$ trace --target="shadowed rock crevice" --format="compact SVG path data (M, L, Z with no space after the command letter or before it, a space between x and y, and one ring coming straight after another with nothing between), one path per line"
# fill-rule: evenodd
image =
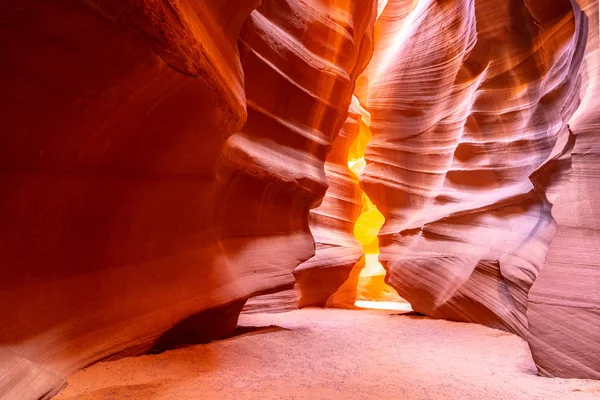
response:
M177 348L186 345L208 343L213 340L219 340L234 336L237 326L239 315L246 302L246 298L224 306L207 310L188 317L169 329L157 340L149 351L149 354L156 354L168 350Z

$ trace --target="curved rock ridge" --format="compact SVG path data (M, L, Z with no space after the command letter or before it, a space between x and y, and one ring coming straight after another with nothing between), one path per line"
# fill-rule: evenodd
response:
M209 340L230 335L247 298L293 287L295 277L301 293L300 305L341 305L354 298L365 251L352 234L364 204L359 181L346 164L353 146L364 146L359 131L368 116L372 135L360 184L387 220L378 237L388 282L419 311L433 317L476 322L513 332L527 339L541 375L600 379L600 227L598 187L600 86L597 0L380 0L8 0L0 10L0 31L3 35L0 122L0 399L49 399L66 384L66 377L77 369L103 359L167 349L185 340ZM297 302L297 291L278 292L276 304Z
M229 170L225 180L236 180L232 187L241 189L231 198L234 203L240 195L245 197L263 185L268 193L277 193L279 184L284 194L269 201L260 191L256 202L274 202L283 212L298 208L303 212L283 216L265 215L265 222L258 225L266 228L276 222L283 224L296 223L295 229L307 235L306 245L316 245L294 272L298 285L289 293L268 295L253 299L245 311L279 311L299 306L324 305L328 297L343 283L352 267L362 254L359 243L352 236L353 223L360 212L360 192L357 179L353 177L347 166L348 150L356 135L358 112L351 103L356 78L364 69L372 53L372 38L376 12L375 1L336 1L334 9L328 1L308 2L265 2L249 19L241 35L241 57L244 63L249 120L243 130L230 138L225 149L225 168ZM290 246L299 246L295 243L273 249L273 267L290 254ZM278 157L270 157L264 150L278 150ZM324 32L323 27L330 18L335 22ZM252 159L253 170L241 171L248 163ZM281 21L281 15L294 15L289 21ZM240 186L240 174L248 184ZM318 208L306 213L310 205ZM314 202L324 196L322 203ZM295 186L290 192L290 182ZM266 92L265 85L272 89Z
M513 332L528 338L528 294L542 267L558 227L552 215L552 188L568 174L575 139L567 125L580 103L581 76L579 72L587 39L587 20L576 4L567 0L547 2L533 0L501 3L487 0L435 1L388 1L376 25L374 59L365 72L359 98L364 98L372 118L371 129L373 136L366 153L367 165L360 182L387 220L380 232L381 260L388 272L387 281L418 311L437 318L476 322ZM567 365L551 369L543 366L546 348L535 358L541 373L563 375ZM544 321L533 335L557 353L560 343L539 332L548 321ZM570 349L590 349L595 329ZM590 377L592 369L573 368L571 376ZM598 318L590 315L581 317L591 328L596 326ZM584 357L589 363L596 352Z
M370 57L375 3L371 0L311 1L204 1L18 0L2 5L0 27L5 39L0 79L4 93L0 115L3 134L0 138L0 221L0 321L0 398L17 399L49 398L65 384L65 377L77 369L104 358L143 353L168 329L160 345L171 342L186 329L205 331L209 320L226 326L210 326L205 338L236 327L234 317L247 297L292 285L294 267L314 254L314 242L308 227L308 210L319 203L327 188L323 163L332 142L346 118L355 79ZM227 322L202 311L222 309Z
M336 1L335 6L326 1L301 2L291 1L267 1L249 18L240 36L240 51L246 77L246 91L248 98L248 124L229 139L224 150L223 179L234 190L231 196L221 200L224 205L230 197L233 208L241 195L248 199L255 192L257 205L273 203L282 214L264 214L258 226L264 229L263 235L277 235L281 232L295 231L305 235L304 245L311 247L298 262L308 260L294 271L302 296L298 305L322 305L342 282L359 255L354 239L345 234L353 218L353 206L357 182L350 183L347 165L341 164L350 142L352 120L357 119L353 110L345 123L356 79L369 61L372 51L372 39L376 9L373 0ZM300 241L264 250L274 257L266 265L279 272L281 260L293 253L291 247L299 247ZM308 208L319 205L329 185L328 194L316 212L308 214ZM247 218L241 214L231 220L239 233L240 218ZM277 302L282 298L277 295L272 298ZM328 232L319 231L321 224ZM252 168L246 169L250 160ZM311 226L314 241L307 220Z
M213 23L206 25L208 9L218 6L218 2L179 2L175 9L169 2L98 1L6 1L2 8L3 60L0 77L2 89L0 152L0 221L0 321L0 398L7 399L47 398L61 388L72 371L115 353L144 352L160 334L181 319L207 308L220 306L247 295L247 290L216 292L217 288L232 282L232 277L219 272L221 253L209 224L214 203L215 168L224 139L243 126L246 117L242 70L237 53L237 34L255 2L241 2L238 11L225 13L210 12ZM219 41L199 50L198 43L206 36ZM198 264L207 266L199 275ZM180 66L177 70L164 61ZM183 64L190 67L180 73Z
M309 225L316 244L315 256L298 266L295 270L294 274L301 290L301 296L298 306L324 306L332 294L347 280L351 270L363 255L362 244L355 239L353 232L355 223L363 211L362 194L357 178L348 167L348 153L359 136L359 122L362 117L362 108L354 96L346 121L332 145L332 151L328 154L325 170L329 187L321 205L309 213Z
M599 131L600 127L600 71L599 10L597 1L584 0L579 2L581 9L589 18L587 25L585 16L578 12L575 17L581 19L582 29L587 28L588 40L582 68L581 104L569 123L574 143L571 155L571 167L570 174L559 179L554 178L546 191L548 199L553 203L552 215L557 224L557 232L549 248L545 264L529 295L527 309L530 334L529 341L533 356L542 375L548 376L600 378L600 265L599 251L600 247L600 216L597 211L600 206L600 176L598 172L600 161Z

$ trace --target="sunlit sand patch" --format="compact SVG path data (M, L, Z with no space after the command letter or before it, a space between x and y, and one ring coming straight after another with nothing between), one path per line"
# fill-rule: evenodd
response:
M406 303L385 301L375 301L357 300L354 305L360 308L371 309L377 309L390 310L410 312L414 310L411 307L410 303Z

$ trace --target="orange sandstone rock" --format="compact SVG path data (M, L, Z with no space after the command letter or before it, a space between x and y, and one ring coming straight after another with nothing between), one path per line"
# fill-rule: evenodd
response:
M142 0L9 0L0 11L2 43L0 131L0 397L10 399L50 398L73 371L101 359L145 352L157 341L161 347L192 334L207 340L229 333L246 298L292 287L295 275L304 305L345 303L360 277L352 269L364 252L351 233L362 208L359 183L346 165L360 115L358 100L371 113L371 135L360 185L387 219L379 235L382 263L388 272L386 280L419 311L433 317L481 323L519 334L529 342L541 375L600 378L600 286L598 196L598 5L597 0L529 0L506 2L487 0L262 0Z
M4 36L0 83L4 93L1 110L0 163L3 177L0 181L0 305L0 397L10 399L47 398L63 387L66 376L81 367L108 357L143 353L166 331L185 337L174 325L211 335L201 325L216 319L201 312L220 307L228 316L224 326L213 326L217 336L235 326L230 315L250 296L292 285L294 267L314 254L314 242L308 227L308 209L319 203L327 187L323 165L329 148L346 118L355 79L370 57L373 1L304 2L300 1L208 1L18 0L2 4L0 28Z
M567 126L579 104L582 90L590 97L595 89L586 90L579 73L587 37L587 18L572 1L531 1L501 3L485 0L447 2L426 0L415 2L389 0L376 27L374 60L365 73L363 94L372 117L372 139L367 150L367 167L360 179L367 193L387 219L380 233L381 261L388 271L388 282L419 311L433 317L475 322L514 332L529 340L541 374L598 378L598 326L596 278L599 273L594 261L585 261L594 250L594 238L578 239L585 250L552 250L545 267L546 254L555 236L564 243L573 247L577 236L569 233L569 228L582 229L572 217L586 214L575 206L568 218L552 207L570 169L572 150L576 161L578 144ZM594 200L589 188L590 178L571 178L570 193ZM591 111L580 111L582 132L590 131ZM589 56L588 76L596 76L597 66L595 56ZM574 268L564 264L559 254L574 259ZM541 281L529 297L529 291L542 269ZM577 309L574 319L567 321L567 310ZM583 148L593 149L591 134ZM562 278L562 290L550 284ZM585 167L577 161L575 175ZM587 224L596 226L591 214ZM580 323L584 332L574 333Z

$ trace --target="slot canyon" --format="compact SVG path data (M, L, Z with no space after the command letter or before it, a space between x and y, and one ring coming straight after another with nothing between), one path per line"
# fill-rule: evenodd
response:
M0 400L201 399L410 399L600 399L600 14L598 0L5 0L0 3L0 360Z

